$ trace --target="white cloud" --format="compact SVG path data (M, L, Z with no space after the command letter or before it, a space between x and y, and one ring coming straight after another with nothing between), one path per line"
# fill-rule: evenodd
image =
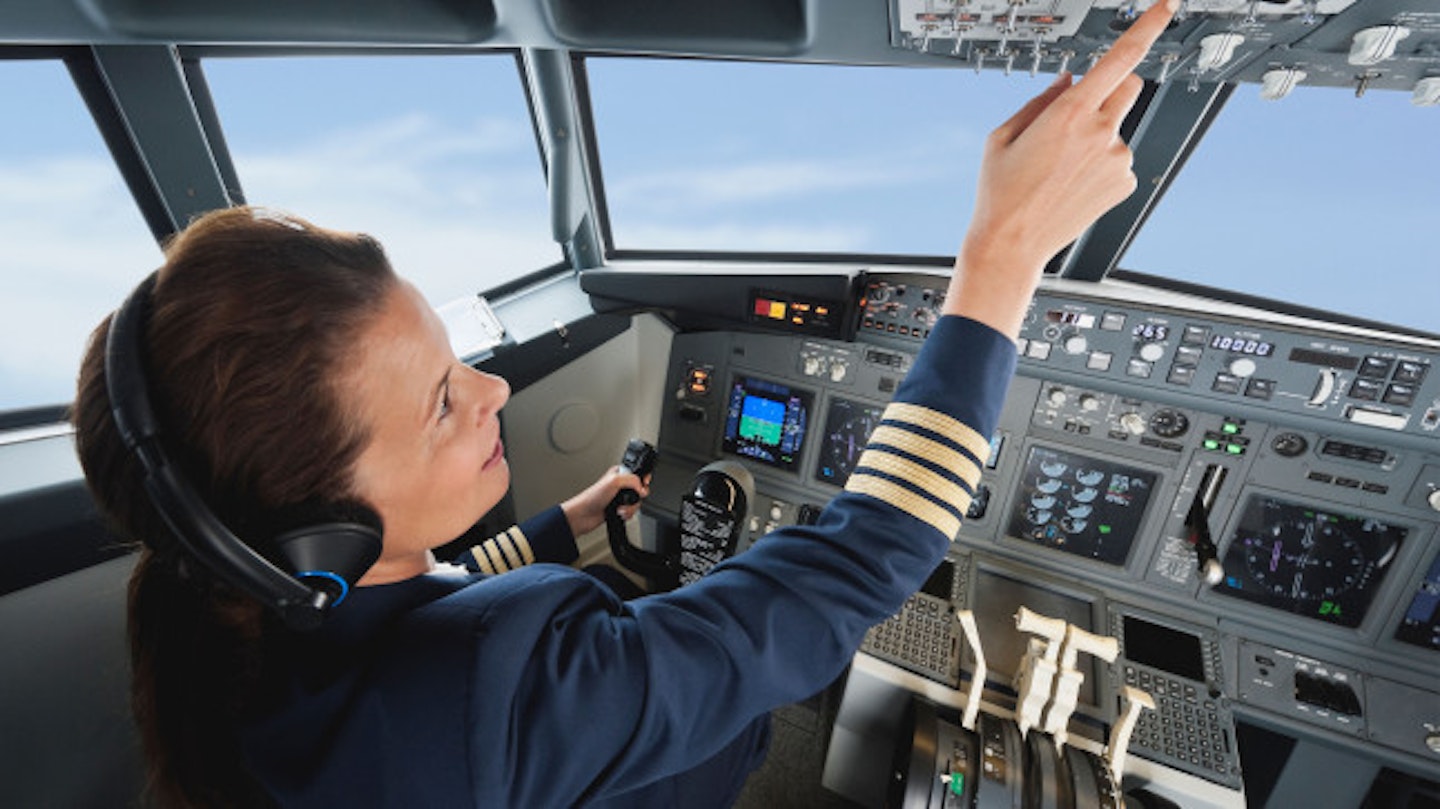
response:
M479 121L464 129L445 129L424 116L410 116L295 143L284 149L235 157L249 201L276 206L329 227L369 232L384 243L398 272L416 282L435 305L559 261L561 252L550 238L544 183L529 130L508 121ZM5 292L0 298L0 410L70 400L74 377L88 333L162 257L115 167L104 157L65 155L23 162L0 162L0 242L6 246L0 266Z

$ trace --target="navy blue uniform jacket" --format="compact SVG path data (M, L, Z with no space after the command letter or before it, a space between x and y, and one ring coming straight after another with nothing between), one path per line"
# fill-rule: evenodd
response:
M946 316L936 325L846 485L813 525L784 527L679 591L623 602L597 580L560 564L533 564L499 575L436 572L396 584L359 588L319 632L287 637L276 652L283 664L282 686L245 731L246 763L282 806L528 807L729 805L764 750L760 719L775 707L808 697L830 683L847 665L868 628L896 612L939 562L958 530L986 456L1016 358L1012 341L975 321ZM565 528L530 522L521 531L543 537ZM554 509L538 519L559 520Z

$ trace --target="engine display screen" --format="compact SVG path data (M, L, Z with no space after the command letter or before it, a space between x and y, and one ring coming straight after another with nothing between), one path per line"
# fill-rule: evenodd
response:
M1125 564L1157 479L1156 474L1062 450L1037 446L1032 448L1021 476L1020 487L1011 515L1008 531L1010 535L1076 555L1115 565Z
M819 450L819 457L815 470L815 478L820 481L842 486L855 467L870 435L880 423L884 407L876 405L867 404L836 397L831 400L827 413L822 441Z
M779 383L738 375L733 382L729 393L723 443L723 450L781 469L792 470L798 463L808 424L813 394Z
M1440 555L1438 553L1414 595L1395 633L1396 640L1432 650L1440 650Z
M1249 499L1224 553L1225 578L1215 588L1217 592L1331 624L1354 628L1360 624L1409 530L1374 519L1303 505L1268 496L1254 495Z

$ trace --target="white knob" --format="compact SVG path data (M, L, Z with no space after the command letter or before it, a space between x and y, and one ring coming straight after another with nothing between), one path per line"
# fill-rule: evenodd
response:
M1157 362L1164 356L1165 350L1163 345L1158 343L1147 343L1141 346L1139 353L1141 358L1148 362Z
M1120 425L1128 432L1135 435L1140 435L1144 433L1146 429L1146 421L1139 413L1133 412L1128 412L1121 415L1119 419Z
M1281 68L1268 71L1262 76L1262 84L1260 96L1263 100L1279 100L1286 96L1301 82L1309 75L1305 71L1294 68Z
M1253 375L1257 369L1257 365L1254 360L1246 357L1241 357L1232 360L1229 364L1230 373L1238 377L1247 378Z
M808 376L816 376L819 372L819 361L816 357L810 356L806 356L803 362L803 372Z
M1246 40L1244 36L1234 32L1224 32L1207 36L1202 39L1200 45L1200 52L1197 62L1197 67L1202 71L1214 70L1228 63L1233 57L1235 49Z
M1077 355L1085 352L1088 346L1087 339L1082 335L1077 334L1066 338L1063 344L1063 348L1068 354Z
M1411 103L1416 106L1433 106L1440 105L1440 76L1433 76L1419 80L1413 89Z
M1068 395L1065 390L1058 388L1052 388L1047 395L1047 400L1052 407L1060 407L1067 403L1068 399Z
M840 382L846 377L848 370L848 366L843 363L836 362L831 364L830 369L830 377L832 382Z
M1440 754L1440 732L1432 732L1426 736L1425 743L1428 749L1436 754Z
M1084 394L1079 397L1079 402L1081 409L1088 412L1092 412L1098 409L1100 405L1098 398L1091 394Z
M1347 58L1350 65L1363 66L1374 65L1393 56L1399 41L1407 37L1411 32L1409 28L1396 25L1382 25L1361 30L1354 35L1351 48Z
M1440 512L1440 487L1431 491L1427 498L1427 502L1433 510Z

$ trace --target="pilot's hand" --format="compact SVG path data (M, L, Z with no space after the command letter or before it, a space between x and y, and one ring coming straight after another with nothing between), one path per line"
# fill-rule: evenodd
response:
M633 473L621 471L620 467L614 466L589 487L563 502L561 506L574 536L578 537L599 527L604 521L604 510L620 491L631 488L643 498L650 493L648 476L643 481ZM629 520L640 510L640 503L619 506L618 513L622 519Z
M1131 152L1119 135L1119 128L1144 87L1141 79L1132 72L1170 22L1177 0L1158 0L1076 84L1063 72L1054 83L993 132L986 143L974 214L959 256L946 308L947 313L968 315L1014 337L1018 336L1021 317L1046 263L1104 213L1128 197L1136 187Z

